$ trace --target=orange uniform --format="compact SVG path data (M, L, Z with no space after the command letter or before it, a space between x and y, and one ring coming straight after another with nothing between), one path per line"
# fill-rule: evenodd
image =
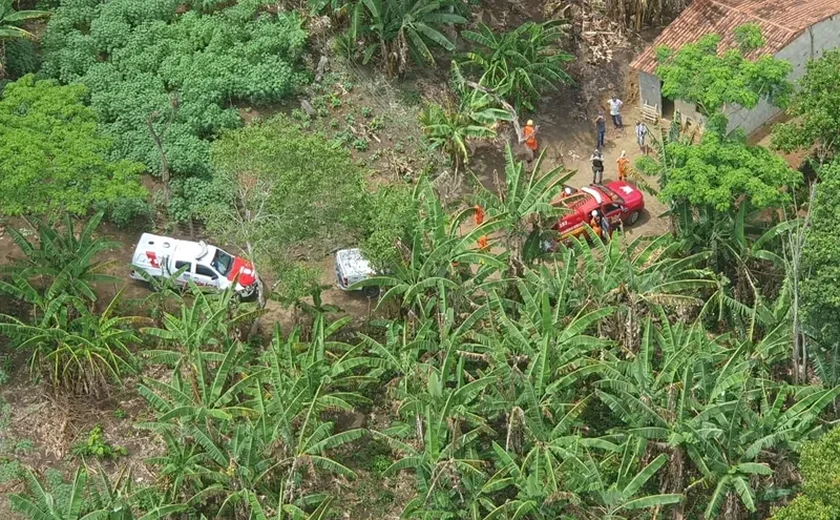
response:
M590 221L590 226L592 229L596 237L600 237L602 233L602 231L597 219L598 218L592 218Z
M621 157L617 160L618 166L618 176L619 180L626 180L629 170L630 160L626 157Z
M474 207L475 211L474 218L476 226L480 226L484 220L484 212L480 205L475 205ZM487 249L487 236L483 236L478 239L477 243L480 249Z
M527 147L531 150L535 152L538 150L538 144L535 135L535 131L534 127L530 125L523 126L523 135L525 139L525 143Z

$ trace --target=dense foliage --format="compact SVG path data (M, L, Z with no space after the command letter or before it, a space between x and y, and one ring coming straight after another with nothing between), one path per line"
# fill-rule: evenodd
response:
M459 0L355 0L353 9L351 25L348 35L352 46L358 41L362 42L362 61L367 64L373 57L378 57L384 65L386 72L390 75L402 74L407 70L409 55L417 64L434 65L435 61L430 45L437 46L449 51L454 50L455 44L439 30L443 25L464 24L467 20L457 12L453 12L462 1Z
M840 163L835 161L819 170L822 181L817 187L816 196L810 214L811 225L808 232L806 246L803 253L803 270L809 274L802 286L803 311L812 334L823 348L829 349L840 340L840 287L837 282L840 278L840 262L837 257L840 252L840 233L836 224L840 215Z
M819 59L808 62L805 75L798 83L798 87L788 111L793 120L774 127L773 141L774 145L786 151L801 149L809 149L816 144L820 148L818 156L824 160L833 155L840 146L838 135L840 131L840 94L835 87L840 79L840 50L832 50L824 53Z
M191 211L204 218L210 231L227 243L240 244L253 259L276 275L285 274L299 258L319 258L339 245L349 246L362 236L366 223L366 193L362 170L352 163L350 154L316 133L303 133L299 127L283 115L225 133L212 146L213 179L211 185L213 192L219 194L219 203L202 203Z
M266 0L248 0L231 5L216 3L196 3L196 9L181 13L181 0L159 0L139 3L135 0L73 0L62 4L51 18L43 39L45 54L43 72L66 83L79 82L88 87L90 104L99 117L104 132L113 139L113 157L142 163L152 172L160 171L161 159L150 134L149 126L153 113L162 116L151 122L160 133L169 166L176 181L186 183L189 176L210 177L209 141L223 130L240 126L241 120L235 104L240 102L258 105L280 101L306 79L297 69L306 34L297 15L284 12L272 15L264 9ZM176 193L192 190L199 192L203 187L189 186Z
M16 512L33 520L152 519L313 520L387 517L400 507L402 518L428 520L574 520L719 519L834 520L839 511L837 430L821 438L837 421L840 388L840 298L836 290L838 163L823 168L811 208L796 204L802 177L780 158L726 130L726 109L787 98L786 65L771 58L749 61L743 56L764 43L753 25L735 29L739 48L718 55L716 36L662 56L663 92L697 103L709 121L701 138L684 134L678 122L638 165L641 172L659 177L657 194L669 205L673 234L629 238L620 226L612 235L571 238L555 249L555 223L570 209L555 203L573 172L546 164L546 153L526 165L506 146L504 176L490 189L475 179L473 193L451 202L444 177L420 174L412 181L370 188L363 169L340 144L306 128L322 110L300 110L302 126L282 115L241 126L235 103L271 103L292 92L302 79L295 70L305 37L299 19L264 1L63 0L48 29L46 71L71 85L25 78L9 87L0 103L6 159L2 182L17 190L5 203L20 214L29 195L8 171L26 173L36 199L59 189L38 211L65 214L61 222L34 219L7 229L21 254L0 272L2 339L55 394L108 395L116 386L135 393L147 405L137 418L152 451L142 463L153 479L136 478L118 469L135 445L109 439L105 428L88 424L72 444L77 470L65 474L15 468L21 484L9 499ZM174 219L202 218L213 238L253 258L277 299L297 305L294 325L259 336L258 320L267 312L262 287L258 306L191 285L180 291L174 275L148 280L155 291L129 311L118 294L105 303L98 296L110 264L99 260L115 245L96 234L102 211L81 226L71 217L98 206L124 218L142 205L136 176L141 164L174 173L169 211ZM470 139L494 136L496 122L515 118L511 103L530 108L540 92L564 79L556 25L528 23L500 36L482 26L468 37L487 49L470 54L481 80L470 83L455 70L453 104L429 105L421 118L428 143L449 152L457 166L469 161ZM467 20L465 2L413 0L314 0L311 6L350 16L353 51L379 58L393 75L405 72L408 54L432 64L431 44L453 48L441 27ZM368 316L333 316L337 308L321 297L323 272L300 260L321 261L337 248L361 245L379 272L351 288L379 287L379 300L368 297ZM63 171L38 156L67 154ZM826 129L805 113L817 141ZM61 180L45 184L39 168ZM485 219L470 225L479 205ZM42 161L28 170L14 163ZM71 172L91 176L69 182ZM388 515L374 508L384 500Z
M686 44L676 51L665 47L657 48L657 58L660 64L655 72L662 81L662 95L667 98L684 100L695 104L702 115L712 118L710 124L726 128L726 120L722 117L727 109L735 105L749 109L754 107L763 99L780 106L785 106L792 89L787 77L791 70L791 64L768 55L751 61L744 56L750 52L763 46L764 39L757 26L748 24L735 29L739 47L720 52L721 36L712 34L703 37L695 43Z
M708 207L715 211L723 213L732 211L743 203L754 209L783 206L791 202L790 193L779 188L786 187L795 187L802 182L801 174L788 166L784 159L762 147L747 145L744 136L738 135L727 138L714 131L706 131L697 143L685 138L666 141L663 152L660 156L666 158L659 163L661 170L657 172L661 179L661 198L666 202L677 206L687 204L692 207ZM651 173L655 172L654 159L644 156L640 161L642 169Z
M574 58L560 48L567 26L557 22L547 22L541 23L527 22L508 32L497 34L484 24L480 24L477 31L463 31L463 37L480 47L467 54L461 65L476 69L479 79L479 83L489 88L516 107L535 111L537 103L544 91L572 80L565 70L566 64Z
M840 429L835 429L817 441L806 443L802 450L799 467L803 478L802 494L798 496L788 505L776 511L773 516L772 520L830 520L840 516L840 495L837 484L840 479Z
M392 271L373 280L385 286L382 305L394 305L399 311L357 333L347 329L349 318L333 321L317 308L311 325L283 337L277 329L263 350L242 343L243 330L256 314L227 295L208 296L195 289L189 301L174 296L177 310L164 313L156 325L132 330L153 345L142 351L146 365L169 367L171 377L143 377L138 391L148 401L154 418L141 425L162 438L166 451L146 462L164 477L140 491L114 493L140 514L177 511L241 519L258 518L284 511L288 518L321 517L329 503L320 492L324 479L355 479L362 470L345 445L379 444L390 461L384 478L408 471L417 489L402 513L409 518L504 518L518 513L523 518L633 519L656 510L669 516L736 519L750 512L767 513L776 498L796 485L787 472L803 442L818 436L840 388L819 382L795 385L784 376L791 340L789 284L783 283L772 306L756 303L757 328L720 334L704 326L704 314L720 300L718 275L702 266L705 255L682 256L680 244L666 237L625 240L618 234L607 244L576 241L542 265L533 258L514 259L532 223L555 213L548 205L562 176L526 172L508 153L510 181L483 225L461 236L459 226L472 210L448 216L429 182L421 179L416 192L416 226L402 230ZM393 402L378 424L339 427L339 414L358 410L381 398ZM247 143L260 142L271 122L223 137L216 146L219 167L227 153L242 151L236 138L250 132ZM14 499L20 508L26 499L40 508L50 504L49 492L30 477L30 492ZM477 237L514 229L496 252L475 250ZM37 317L7 320L7 333L44 329ZM97 343L120 353L119 344ZM36 266L47 257L32 254Z
M60 86L53 81L37 81L34 76L30 75L5 86L0 102L0 213L7 215L67 213L82 215L97 207L110 211L117 211L144 198L147 194L138 181L143 165L127 160L111 160L108 155L111 140L98 131L96 112L83 104L88 92L83 85Z

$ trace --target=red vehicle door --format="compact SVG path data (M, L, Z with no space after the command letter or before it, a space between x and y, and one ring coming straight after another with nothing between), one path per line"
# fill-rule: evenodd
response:
M619 227L622 217L622 206L618 203L609 203L603 205L602 210L603 214L607 217L614 230L618 225Z

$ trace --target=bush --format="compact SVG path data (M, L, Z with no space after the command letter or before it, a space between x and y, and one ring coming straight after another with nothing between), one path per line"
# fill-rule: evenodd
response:
M110 444L104 439L102 425L97 425L89 432L88 437L85 441L77 443L72 446L72 453L77 456L82 457L94 457L104 459L115 459L128 454L126 448Z
M840 213L840 200L836 201L840 187L840 159L831 164L822 168L819 173L821 181L817 187L816 197L813 206L810 210L811 225L808 229L806 244L803 250L803 261L802 272L806 273L801 286L802 307L806 323L822 347L829 348L840 339L840 287L837 282L840 271L840 233L837 224Z
M100 134L95 112L82 103L88 93L83 85L62 86L53 81L37 81L31 74L5 86L0 101L0 172L0 212L9 215L57 213L65 211L77 215L84 215L97 205L108 206L123 198L143 199L147 191L140 185L139 175L143 168L141 164L125 160L110 160L107 155L112 141Z
M15 39L5 42L6 56L6 67L7 75L14 80L27 74L37 72L41 64L40 59L36 52L35 46L29 39Z
M832 520L840 517L840 428L836 428L815 442L806 443L802 451L800 462L800 471L803 479L802 494L795 499L788 505L774 512L773 520Z
M140 198L120 197L113 202L108 209L108 219L120 228L141 228L151 223L154 219L155 209L153 205Z
M405 185L388 185L382 187L376 192L368 197L368 211L366 227L366 237L362 246L366 256L373 264L379 267L385 267L396 261L397 251L394 246L398 238L411 236L417 223L417 204L413 196L412 189Z

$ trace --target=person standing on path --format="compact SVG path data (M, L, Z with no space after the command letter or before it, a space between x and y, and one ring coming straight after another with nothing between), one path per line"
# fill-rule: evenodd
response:
M603 163L603 157L600 150L596 149L593 153L590 159L592 165L593 179L593 184L601 184L603 179L604 164Z
M613 121L616 128L623 128L623 124L620 113L621 107L623 106L623 102L614 95L608 101L610 109L610 113Z
M599 150L604 147L605 138L606 130L606 124L604 115L603 111L600 111L595 121L596 127L597 136L596 147Z
M627 177L629 170L630 162L626 155L626 151L622 150L619 159L617 160L618 170L618 179L621 181L625 181Z
M638 144L642 153L647 155L646 138L648 131L647 127L644 123L640 121L636 121L635 133Z
M526 124L523 128L523 138L526 146L530 152L530 157L527 162L530 163L538 154L539 146L535 135L538 128L534 126L533 120L528 120Z

